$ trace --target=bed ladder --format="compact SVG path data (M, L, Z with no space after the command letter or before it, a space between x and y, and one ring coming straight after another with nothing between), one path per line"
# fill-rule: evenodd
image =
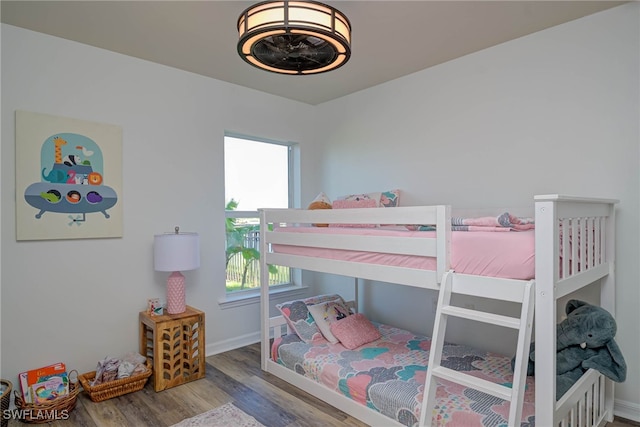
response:
M451 271L444 274L440 289L426 379L419 426L431 426L436 394L438 379L443 379L472 388L510 402L508 426L520 426L525 386L528 358L534 311L534 281L513 280L458 274ZM517 344L513 383L511 388L441 366L447 320L449 316L453 316L519 330ZM521 313L519 318L500 315L451 305L452 294L462 294L513 302L521 304Z

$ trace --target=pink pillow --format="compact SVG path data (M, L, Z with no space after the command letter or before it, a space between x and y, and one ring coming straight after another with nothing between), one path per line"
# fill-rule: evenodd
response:
M351 350L381 338L379 330L361 313L357 313L334 322L330 324L330 329L333 335L341 342L344 347Z
M378 202L373 199L361 199L359 200L335 200L332 205L332 209L341 209L364 208L378 208ZM352 227L371 228L375 228L377 224L329 224L330 227Z

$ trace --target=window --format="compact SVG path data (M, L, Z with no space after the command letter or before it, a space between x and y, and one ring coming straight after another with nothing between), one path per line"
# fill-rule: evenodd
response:
M291 206L292 182L292 145L251 138L226 135L224 142L226 234L226 293L235 293L254 290L260 287L259 266L259 246L260 240L258 208L287 208ZM290 281L290 268L271 266L269 276L269 286L288 285Z

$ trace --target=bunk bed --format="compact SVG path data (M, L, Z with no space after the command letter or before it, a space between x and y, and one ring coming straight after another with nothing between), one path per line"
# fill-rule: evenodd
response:
M496 274L458 271L452 260L452 246L457 240L451 229L451 207L446 205L365 209L304 210L300 209L264 209L260 211L262 354L262 369L283 379L370 425L410 425L420 418L420 424L431 424L430 408L425 409L427 392L435 380L430 374L415 377L424 380L416 397L417 407L412 418L404 419L371 409L365 401L350 398L339 392L293 370L278 358L278 349L271 345L291 342L291 325L281 316L272 317L268 285L268 265L275 265L435 290L445 289L443 284L458 286L467 294L493 298L505 293L519 295L512 300L521 300L524 314L526 306L535 308L536 371L534 377L513 378L513 390L519 389L520 406L516 417L528 424L535 413L535 424L542 426L599 426L613 419L613 384L596 370L589 370L556 402L556 344L557 300L595 282L600 288L600 305L615 316L614 248L615 244L615 200L555 195L543 195L534 197L535 231L527 232L534 243L534 269L532 277L491 277ZM533 314L532 309L516 326L520 331L516 367L526 365ZM385 225L429 225L436 230L417 237L411 233L376 233L373 229L386 229ZM322 232L311 224L339 224L344 233ZM391 260L382 264L366 254L389 254L399 258L400 265ZM449 356L434 355L425 350L421 364L440 362ZM383 339L403 334L386 325L381 325ZM429 337L413 337L419 348L430 349ZM409 259L428 259L425 265L405 261ZM333 251L342 255L356 254L352 258L332 257ZM438 315L446 298L441 290ZM439 380L439 387L447 387L446 375ZM331 351L333 344L327 343L324 353ZM434 411L434 424L441 422ZM454 348L455 355L467 349ZM484 354L488 361L494 354ZM357 229L369 230L358 234Z

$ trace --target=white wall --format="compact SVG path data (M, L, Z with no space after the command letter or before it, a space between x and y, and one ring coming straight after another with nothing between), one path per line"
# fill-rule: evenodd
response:
M639 413L640 377L638 338L639 220L639 40L640 4L630 4L516 40L317 107L313 107L162 66L2 24L1 198L1 377L13 378L19 371L60 359L81 372L93 370L98 359L138 348L137 314L150 296L163 296L166 276L152 269L152 236L180 224L182 229L201 232L203 266L187 274L187 303L207 311L207 347L219 347L239 336L256 336L259 322L257 305L221 311L216 301L223 292L223 236L222 137L224 130L301 143L303 180L301 191L303 205L321 190L333 197L347 192L402 188L404 205L449 203L459 208L531 207L532 195L546 192L620 198L617 269L619 330L617 338L630 366L627 383L617 386L618 405ZM14 111L20 109L120 125L123 129L124 209L124 238L96 240L24 242L15 241ZM362 296L367 310L377 319L428 331L432 318L422 302L432 297L422 291L373 284L373 292ZM309 116L334 125L323 132L306 120ZM292 120L280 121L283 111ZM44 319L30 313L48 313ZM397 311L408 314L398 320Z
M187 303L206 312L206 339L209 350L229 345L228 340L259 337L259 304L221 310L217 299L224 295L224 235L223 136L225 130L301 144L303 170L311 167L314 147L307 147L305 124L313 107L186 72L7 25L2 25L2 164L1 170L2 236L1 376L15 382L18 372L62 360L81 373L94 370L99 359L138 350L138 312L146 308L147 297L164 298L167 274L153 271L152 248L154 234L172 231L174 226L200 233L202 262L199 270L185 272L187 283ZM123 130L123 190L118 202L123 204L124 237L115 239L36 241L15 241L15 156L14 119L16 109L119 125Z
M617 299L618 329L617 339L629 365L627 381L616 388L620 406L626 402L640 419L639 268L639 147L640 5L635 2L481 51L373 88L319 106L323 118L333 125L325 137L323 190L331 197L357 192L402 188L401 205L450 204L455 208L530 207L534 195L554 193L619 198L617 245ZM367 312L380 321L396 319L395 323L420 331L431 331L432 321L430 291L406 290L396 286L375 286L365 302ZM458 335L473 341L474 334L458 329Z

